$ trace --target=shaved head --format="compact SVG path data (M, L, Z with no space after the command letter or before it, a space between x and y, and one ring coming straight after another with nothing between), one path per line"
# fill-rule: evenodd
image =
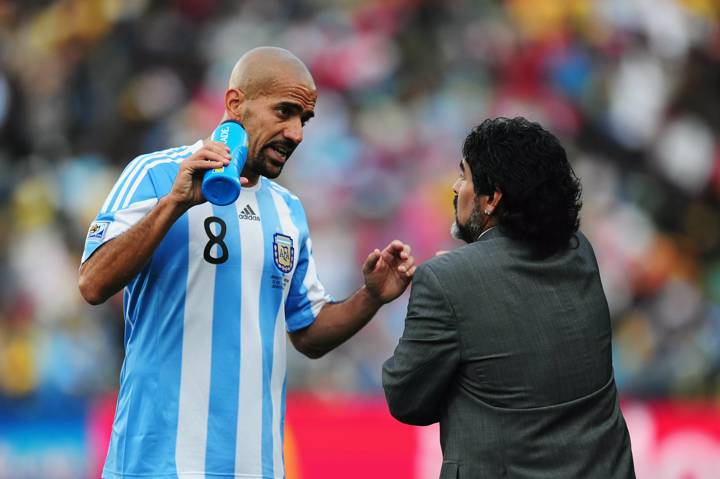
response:
M233 68L225 95L225 112L223 120L233 120L239 122L247 132L248 142L248 155L242 174L254 185L260 175L273 179L280 174L286 162L303 138L303 127L313 117L317 96L317 90L312 76L304 63L289 51L274 47L260 47L249 51L242 56Z
M284 49L275 47L258 47L247 52L239 59L232 71L229 81L228 88L240 89L247 98L254 98L265 95L275 90L285 81L298 82L313 91L316 90L313 78L304 63L290 52Z

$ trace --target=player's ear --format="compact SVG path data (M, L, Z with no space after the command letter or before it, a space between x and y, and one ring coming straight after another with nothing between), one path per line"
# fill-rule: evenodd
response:
M225 94L225 108L228 115L231 118L242 122L243 118L243 109L246 97L243 91L238 88L229 88Z

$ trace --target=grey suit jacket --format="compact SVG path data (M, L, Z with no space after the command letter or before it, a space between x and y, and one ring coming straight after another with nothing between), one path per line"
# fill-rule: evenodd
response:
M611 331L609 313L592 247L580 232L572 248L543 260L534 260L527 246L506 237L495 227L476 242L434 258L419 267L414 278L405 329L393 356L383 366L383 383L390 411L395 418L408 424L425 425L440 421L440 438L443 454L442 479L449 478L634 478L634 471L627 428L619 407L611 360Z

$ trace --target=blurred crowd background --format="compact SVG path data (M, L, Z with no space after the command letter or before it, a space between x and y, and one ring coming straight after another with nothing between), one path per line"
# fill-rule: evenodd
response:
M0 406L21 405L63 409L116 390L122 357L122 296L94 308L84 303L77 290L77 270L87 228L123 167L136 155L206 138L220 119L227 78L236 58L252 47L268 44L291 49L310 67L320 91L315 118L305 128L305 139L278 180L300 196L308 213L319 272L327 289L339 299L361 285L360 265L369 251L396 237L411 243L418 262L459 244L448 237L452 214L452 184L457 174L461 144L469 129L487 117L522 115L541 123L560 137L583 184L582 228L595 247L613 319L615 372L622 395L635 398L686 397L718 400L720 391L720 5L714 0L388 0L384 1L276 0L124 0L0 1ZM360 335L318 362L292 354L289 359L289 388L319 394L347 393L380 394L380 365L391 353L403 327L407 296L386 307Z

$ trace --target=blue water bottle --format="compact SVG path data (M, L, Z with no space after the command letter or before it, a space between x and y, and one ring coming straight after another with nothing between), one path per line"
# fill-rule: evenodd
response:
M212 140L224 143L230 148L231 162L226 166L206 171L202 184L202 193L207 200L216 205L227 205L233 203L239 195L241 186L240 181L240 174L246 161L248 152L248 141L247 134L241 124L233 120L225 120L215 129L212 135Z

